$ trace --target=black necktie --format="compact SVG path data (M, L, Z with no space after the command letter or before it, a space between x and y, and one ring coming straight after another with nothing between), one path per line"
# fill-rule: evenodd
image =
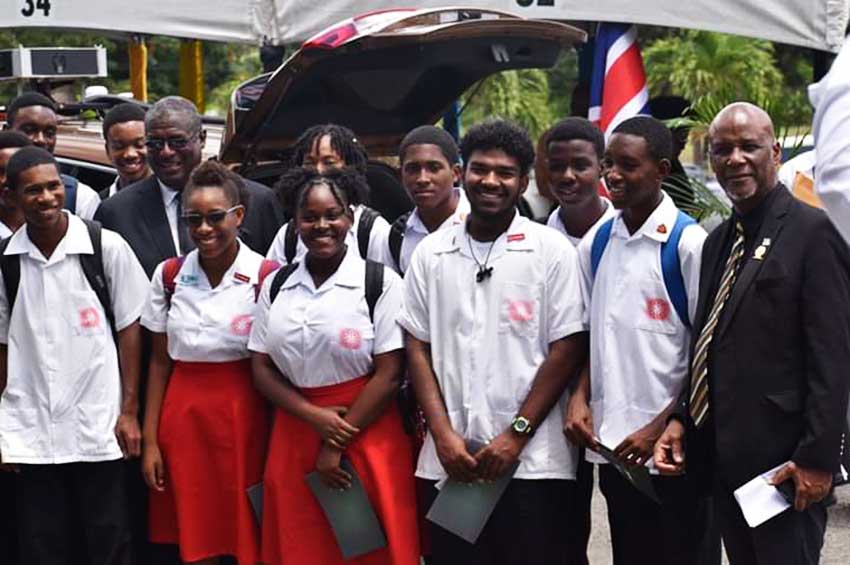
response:
M179 248L177 251L179 255L186 254L195 248L194 244L189 236L188 227L182 213L182 196L179 192L175 197L177 204L177 225Z

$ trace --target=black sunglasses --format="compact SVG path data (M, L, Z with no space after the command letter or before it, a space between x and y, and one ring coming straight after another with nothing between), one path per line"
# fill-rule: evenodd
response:
M147 137L145 141L145 145L149 150L157 152L163 150L166 144L173 150L181 150L185 148L200 135L200 131L188 137L181 137L159 138Z
M208 213L208 214L192 213L183 214L182 217L190 227L200 227L205 220L208 225L212 226L220 224L225 219L227 215L243 207L242 205L236 205L225 211L216 211Z

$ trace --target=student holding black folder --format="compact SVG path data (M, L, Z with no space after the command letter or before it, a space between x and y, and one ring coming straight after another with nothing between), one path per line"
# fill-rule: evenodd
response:
M516 205L528 182L528 174L534 159L534 148L526 132L510 122L493 119L471 128L461 143L464 164L464 186L472 209L467 222L435 232L417 246L405 275L405 305L399 321L407 332L409 370L429 427L416 475L433 486L445 478L466 482L495 482L513 475L474 544L436 525L431 526L432 564L564 564L567 551L563 529L574 486L577 455L561 433L563 409L554 406L564 398L568 383L586 356L586 338L578 261L575 249L560 233L518 215Z
M345 563L419 565L419 549L411 446L394 399L402 376L403 334L395 320L402 303L402 281L391 269L361 259L357 248L346 244L355 214L350 203L367 190L364 178L352 172L331 172L324 175L307 171L297 189L295 223L307 250L304 261L283 268L263 286L249 346L253 353L254 380L258 389L277 407L264 476L263 562L271 564L328 565ZM326 486L337 489L357 488L351 470L355 472L385 532L386 547L346 561L331 522L305 479L317 470Z

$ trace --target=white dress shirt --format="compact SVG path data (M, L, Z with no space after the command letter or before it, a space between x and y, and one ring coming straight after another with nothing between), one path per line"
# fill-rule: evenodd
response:
M370 373L373 369L373 356L403 348L403 334L396 321L402 300L402 283L400 277L388 267L384 269L383 291L375 306L374 323L370 320L365 294L365 261L361 259L357 250L349 245L346 255L335 273L317 289L303 261L283 284L274 303L270 304L271 275L263 285L248 346L250 350L268 354L282 373L297 387L308 388L342 383Z
M48 260L30 240L25 225L12 236L4 254L19 254L21 274L17 297L10 317L5 288L0 280L0 342L8 345L8 382L0 400L0 453L5 463L51 464L116 460L123 456L113 432L120 412L121 390L117 351L103 308L86 279L77 255L94 253L86 226L79 218L69 214L68 231ZM147 291L148 281L131 248L117 233L103 229L102 234L103 263L118 332L139 319Z
M398 270L403 274L409 266L411 257L415 249L423 239L431 233L420 218L418 208L414 208L407 220L399 256ZM455 211L434 231L439 231L443 229L463 223L470 211L470 206L464 190L454 189L458 194L458 201ZM386 263L396 268L388 245Z
M593 238L596 232L603 223L615 215L615 210L613 206L607 198L601 197L605 206L605 209L602 215L588 230L583 237L574 237L568 233L560 214L561 208L559 205L550 215L546 225L561 232L574 246L578 246L581 240L585 238Z
M380 263L389 264L386 259L386 251L390 225L383 217L379 216L375 219L371 229L367 251L367 258ZM285 252L285 235L289 223L287 222L278 231L266 255L267 259L276 261L282 265L287 264ZM359 205L354 208L354 215L352 227L349 231L346 242L350 248L358 250L357 233L364 206ZM299 234L297 240L296 253L293 262L303 262L303 257L307 254L307 249Z
M5 239L9 237L14 233L4 222L0 221L0 240Z
M677 315L664 284L660 258L660 247L670 236L679 210L665 192L663 200L639 229L631 236L622 219L622 212L617 212L608 242L594 279L591 269L591 249L594 238L584 238L578 246L585 298L589 300L591 407L595 434L605 446L614 449L625 438L650 422L678 396L688 377L688 354L691 333ZM684 228L678 247L680 264L688 298L689 318L693 319L698 298L700 259L706 232L695 224ZM604 459L588 450L586 460L604 464Z
M560 233L515 214L509 229L494 242L487 265L493 268L491 277L477 284L478 266L472 256L465 223L430 234L415 250L405 277L405 301L399 322L413 337L430 344L433 368L453 430L466 439L485 443L508 429L526 397L552 342L586 329L576 250ZM543 421L520 455L520 465L514 477L524 479L575 479L577 453L562 434L564 394L561 407L556 405ZM416 476L437 481L446 476L437 456L430 431L420 454ZM483 263L482 247L479 241L475 255Z
M180 247L178 227L178 199L182 197L182 193L165 185L163 182L157 179L159 185L164 206L175 250L180 255L182 251Z
M76 201L75 214L80 217L88 220L92 220L101 202L99 194L86 184L78 181Z
M830 218L845 240L850 242L850 39L845 41L828 74L819 82L809 87L810 100L815 109L813 124L814 143L817 153L815 190L819 195Z
M168 334L168 354L173 360L191 362L226 362L250 357L247 346L255 309L255 291L263 257L241 243L234 262L226 272L218 286L212 288L200 264L197 249L189 253L175 278L175 287L169 308L163 285L163 263L157 266L151 281L149 296L141 318L142 325L153 332Z

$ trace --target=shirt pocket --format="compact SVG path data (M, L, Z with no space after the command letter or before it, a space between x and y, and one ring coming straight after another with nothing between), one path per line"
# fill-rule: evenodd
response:
M6 406L0 412L0 434L3 440L3 451L8 451L10 455L15 456L23 454L40 454L45 444L45 437L38 425L38 410L34 408L19 408Z
M108 449L112 441L116 441L112 424L113 411L111 406L107 404L90 404L80 404L76 407L77 415L77 446L81 453L99 453Z
M675 334L678 330L678 315L670 300L663 281L652 279L642 279L637 282L638 290L635 294L637 299L630 309L634 314L634 328L644 331L661 334Z
M539 332L540 318L540 290L539 285L517 282L507 281L502 288L499 310L499 333L510 333L519 337L536 338Z

